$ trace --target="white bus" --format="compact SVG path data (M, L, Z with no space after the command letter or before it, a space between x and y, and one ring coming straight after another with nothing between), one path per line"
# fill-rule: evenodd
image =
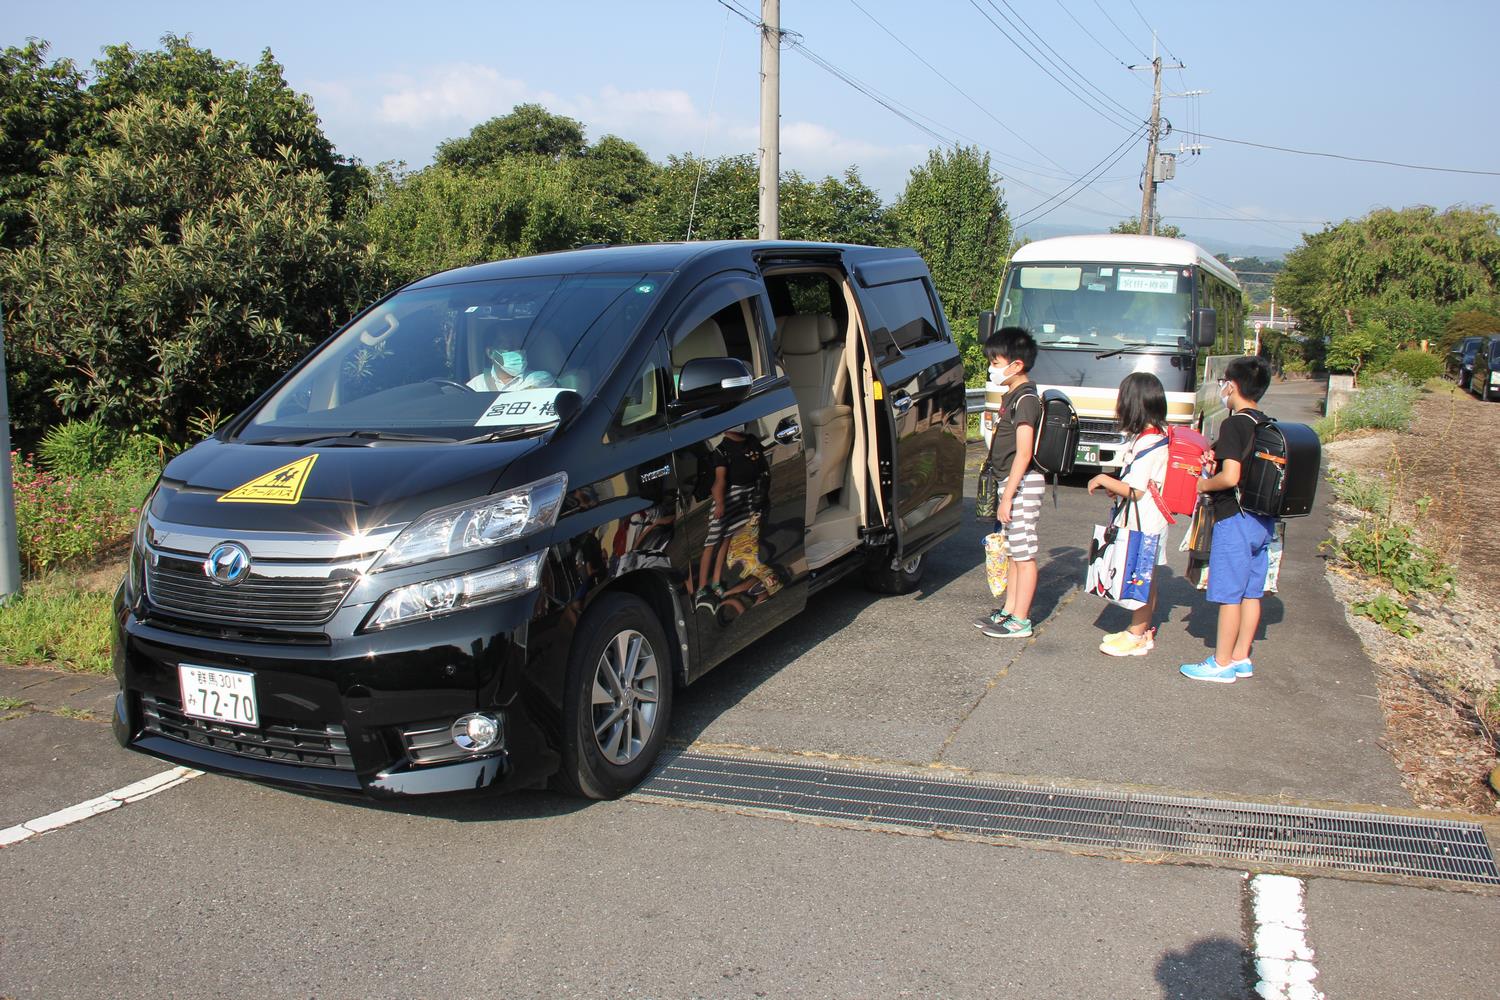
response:
M1218 398L1203 378L1207 357L1243 354L1244 303L1239 283L1232 271L1204 249L1187 240L1133 235L1089 235L1056 238L1029 243L1018 250L1007 266L994 316L981 316L981 340L991 329L1017 325L1034 335L1040 351L1030 375L1042 391L1057 388L1068 395L1079 415L1081 428L1077 465L1107 469L1118 469L1124 440L1114 416L1118 384L1132 371L1156 373L1167 390L1169 422L1212 430ZM982 424L987 443L1002 396L990 385Z

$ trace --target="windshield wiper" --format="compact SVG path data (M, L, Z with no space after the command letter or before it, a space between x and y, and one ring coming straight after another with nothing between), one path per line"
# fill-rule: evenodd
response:
M246 441L242 443L261 445L303 445L327 441L332 446L367 446L379 441L394 441L416 443L454 443L455 439L447 436L434 436L375 430L355 430L342 433L308 434L291 435Z
M1169 347L1169 345L1149 344L1137 344L1133 345L1126 345L1117 349L1096 354L1094 359L1098 360L1125 353L1154 353L1169 354L1174 353L1170 349L1157 351L1155 348Z
M550 422L526 424L503 427L493 431L473 437L459 440L459 444L483 443L529 436L556 425L555 420Z

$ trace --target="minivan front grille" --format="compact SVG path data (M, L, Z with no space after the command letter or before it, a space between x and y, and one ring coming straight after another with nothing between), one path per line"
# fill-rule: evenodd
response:
M284 724L268 724L255 728L190 717L183 713L180 701L143 693L140 700L145 731L182 742L240 756L315 767L352 771L354 767L344 726L336 724L313 727Z
M312 575L276 575L276 566L254 565L246 579L232 587L218 585L204 574L202 557L155 551L147 561L146 588L148 600L163 613L222 624L279 627L310 627L326 623L335 613L354 582L354 573L331 577L322 566Z

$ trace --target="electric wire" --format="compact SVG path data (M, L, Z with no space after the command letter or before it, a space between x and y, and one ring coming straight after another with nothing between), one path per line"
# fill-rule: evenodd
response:
M1200 133L1201 137L1217 141L1292 154L1338 159L1343 161L1364 163L1416 170L1482 176L1500 176L1500 171L1496 171L1418 164L1375 158L1361 157L1350 155L1294 148Z
M692 195L685 239L691 242L697 200L707 163L706 149L718 92L720 76L727 40L730 12L727 7L721 34L721 43L715 69L709 105L704 127L704 138L699 157L699 168Z
M1093 174L1101 174L1111 168L1129 151L1129 147L1145 134L1147 127L1143 125L1135 130L1118 146L1066 188L1026 212L1020 214L1012 220L1013 228L1033 224L1070 201L1093 181L1086 180ZM1038 211L1055 200L1057 203L1043 211ZM1078 190L1064 197L1067 192L1080 185Z
M1145 53L1123 30L1098 0L1093 0L1095 6L1127 43L1131 47L1141 54L1143 58L1150 59Z
M1054 0L1057 5L1085 35L1095 42L1108 56L1128 71L1130 70L1129 62L1120 58L1114 51L1109 48L1092 32L1086 26L1061 0ZM1130 77L1144 86L1150 87L1144 80L1132 72Z
M1021 53L1069 94L1090 110L1117 127L1134 129L1138 121L1128 115L1123 115L1094 98L1085 91L1075 89L1076 85L1071 86L1041 63L1026 47L1021 44L975 0L970 0L971 6ZM998 9L991 1L991 6L999 13Z
M1093 83L1044 39L1025 19L1008 0L998 0L1020 23L1018 30L1028 33L1035 39L1034 47L1037 42L1056 57L1056 61L1050 58L1038 48L1038 52L1061 71L1070 72L1072 76L1119 109L1127 116L1134 119L1135 115L1133 111ZM987 0L992 8L1015 27L1016 25L995 4L995 0Z
M851 4L925 66L1005 131L1059 169L1066 171L1066 168L1002 121L954 82L897 35L856 0L848 0ZM1027 161L1016 161L1025 164Z

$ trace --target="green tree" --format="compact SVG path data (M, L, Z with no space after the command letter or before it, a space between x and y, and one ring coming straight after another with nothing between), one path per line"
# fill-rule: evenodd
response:
M1357 380L1362 370L1368 369L1379 370L1396 353L1396 340L1390 328L1383 321L1373 320L1335 333L1330 340L1324 361L1330 371L1351 372Z
M691 236L694 240L751 239L756 236L758 225L758 172L754 157L747 155L703 159L688 154L681 156L670 156L661 174L659 190L651 208L653 240L683 240Z
M816 184L794 171L782 176L780 187L780 219L782 236L786 239L882 246L893 244L895 236L892 224L877 193L862 181L856 168L850 167L839 178L828 176Z
M44 184L43 166L52 155L78 151L81 118L85 110L84 76L69 59L47 62L48 43L32 40L23 47L9 47L0 52L0 248L13 248L21 243L30 230L25 201Z
M1303 244L1287 255L1286 268L1275 280L1276 299L1296 315L1303 332L1327 344L1332 364L1335 337L1347 338L1352 327L1375 322L1391 339L1390 352L1400 344L1441 337L1453 312L1500 295L1500 218L1491 209L1460 206L1440 212L1426 205L1399 209L1379 209L1359 220L1349 220L1305 237Z
M1500 334L1500 309L1492 307L1490 309L1474 308L1456 310L1446 323L1440 341L1440 347L1444 350L1450 349L1465 337Z
M912 170L900 199L891 210L896 241L917 250L930 266L936 287L964 352L970 381L982 378L984 364L973 325L979 312L992 307L998 294L998 283L1011 243L1011 226L999 177L992 171L989 155L974 147L956 147L950 150L932 150L926 163Z
M254 129L224 103L175 105L144 95L105 116L111 140L86 158L53 158L45 186L32 200L33 239L21 249L0 254L0 279L10 299L7 339L21 357L43 359L54 379L49 392L66 415L95 415L115 429L151 432L182 442L197 408L233 413L384 285L365 251L363 235L333 217L328 175L290 148L271 159L256 154Z
M1175 225L1163 223L1161 215L1157 213L1154 217L1154 235L1169 238L1183 238L1183 231ZM1139 215L1121 221L1107 231L1112 234L1118 234L1139 235L1141 216Z
M585 151L584 127L581 123L571 118L553 114L538 104L522 104L514 107L509 114L491 119L474 127L467 136L449 140L439 145L436 155L436 165L457 170L483 170L507 158L529 154L554 159L581 156Z
M407 176L384 172L365 222L373 250L400 280L409 280L444 269L539 252L571 248L583 242L591 212L588 189L581 187L578 168L531 155L497 161L481 174L434 166Z
M85 128L89 144L107 146L118 140L107 116L145 95L175 107L194 106L205 111L217 104L217 117L226 125L242 128L250 153L266 160L277 160L290 150L304 169L315 169L328 177L333 215L340 218L369 190L369 172L339 155L324 134L310 98L289 88L281 66L267 48L254 67L215 57L211 51L194 47L187 38L168 34L161 39L162 49L142 52L127 45L108 46L93 67L93 80L87 90L88 118Z

